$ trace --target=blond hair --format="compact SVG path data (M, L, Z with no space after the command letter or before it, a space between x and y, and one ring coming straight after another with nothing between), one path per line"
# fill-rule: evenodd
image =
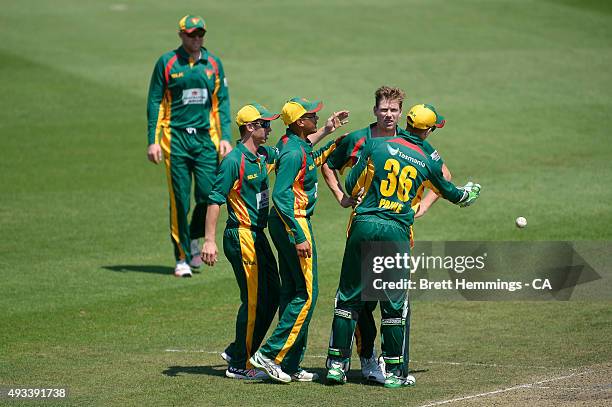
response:
M394 87L382 86L376 90L375 95L375 106L378 107L381 100L385 99L391 101L398 101L401 109L405 94L401 89Z

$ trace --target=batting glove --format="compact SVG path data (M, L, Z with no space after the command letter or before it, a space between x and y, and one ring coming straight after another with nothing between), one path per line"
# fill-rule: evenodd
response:
M481 189L481 184L475 184L470 181L465 186L457 188L464 191L464 195L461 201L457 202L460 207L465 207L469 206L475 202L479 197Z

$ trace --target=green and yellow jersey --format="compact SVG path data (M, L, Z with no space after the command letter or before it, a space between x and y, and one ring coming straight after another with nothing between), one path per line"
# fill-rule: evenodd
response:
M345 186L347 191L355 198L363 188L364 194L361 202L355 209L356 215L374 215L383 219L396 221L408 227L412 225L414 218L414 211L412 207L416 198L422 194L423 188L428 187L451 202L456 203L465 198L465 193L443 178L440 164L431 160L428 154L424 152L422 140L416 135L403 131L396 137L372 138L367 142L357 163L349 173L347 177Z
M342 174L346 168L351 168L357 161L362 151L365 144L372 136L372 129L376 126L375 122L366 127L347 134L337 146L335 150L330 155L326 163L330 169L339 170ZM428 154L433 161L437 162L441 166L444 162L436 149L426 140L423 140L422 145L423 151ZM396 127L396 134L404 134L408 133L407 131Z
M161 56L157 62L153 71L150 83L147 108L148 124L148 144L162 143L171 128L180 129L206 129L218 151L220 139L231 141L231 124L228 88L221 60L212 54L205 48L201 49L200 59L194 61L182 46ZM164 149L169 152L169 147Z
M260 146L257 151L257 155L248 150L242 143L238 143L237 147L230 152L222 161L219 166L215 183L213 190L208 199L209 204L223 205L228 202L228 213L227 228L233 228L240 227L264 229L267 225L269 206L269 192L268 173L274 168L278 155L278 150L274 147Z
M339 170L341 174L347 168L353 167L359 158L367 141L372 138L372 130L377 124L373 123L367 127L351 132L344 137L337 147L329 157L327 163L330 169ZM426 140L421 140L416 136L410 136L409 132L396 126L396 134L410 138L414 142L419 144L421 148L440 169L444 161L436 149ZM419 204L423 196L424 188L418 191L417 195L412 201L415 211L419 208L414 205ZM382 138L391 138L396 136Z
M272 195L275 210L272 215L280 217L297 245L306 240L303 230L299 225L298 218L308 218L313 214L318 195L317 168L323 164L334 150L341 139L329 141L325 146L313 152L311 144L287 129L285 135L279 140L277 147L280 153L276 166L276 179Z

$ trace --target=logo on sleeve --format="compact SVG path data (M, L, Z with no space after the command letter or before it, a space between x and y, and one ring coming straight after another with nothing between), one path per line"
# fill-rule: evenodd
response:
M433 161L439 161L441 158L437 150L434 150L434 151L430 156Z

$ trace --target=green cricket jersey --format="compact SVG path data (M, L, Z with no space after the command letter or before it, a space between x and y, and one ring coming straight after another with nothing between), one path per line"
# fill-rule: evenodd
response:
M332 169L338 170L342 173L347 168L353 167L357 161L362 151L365 144L372 136L372 129L376 126L375 122L366 127L352 132L346 135L338 145L336 149L331 153L327 161L327 165ZM432 160L436 162L441 166L443 161L437 150L426 140L422 140L422 150L429 155ZM396 127L396 134L407 134L407 131Z
M322 148L314 151L309 142L305 141L288 129L285 134L279 141L277 146L280 153L276 166L276 179L272 195L275 211L273 215L281 218L297 244L306 240L303 230L298 221L299 218L308 218L313 214L318 192L317 167L322 165L334 150L341 139L331 140Z
M403 131L396 137L386 138L371 138L366 144L363 152L357 163L347 176L345 188L354 198L361 189L365 191L362 201L355 209L357 216L364 214L375 215L383 219L396 221L407 226L412 225L414 217L413 200L421 193L425 185L453 203L458 203L465 197L465 193L443 178L440 165L432 160L423 149L423 143L417 135Z
M347 168L353 167L359 158L367 141L372 138L372 130L377 124L373 123L367 127L352 132L346 135L339 143L337 147L330 155L327 161L327 165L332 169L338 170L342 173ZM409 132L396 126L396 134L410 138L412 142L417 143L439 169L440 173L444 162L435 148L426 140L422 140L416 136L411 136ZM414 211L418 209L418 205L422 199L427 184L423 184L422 188L418 188L416 196L410 201ZM390 138L397 136L385 137Z
M269 194L268 173L273 169L278 156L278 151L275 147L259 146L256 156L241 143L222 160L219 166L215 183L213 190L208 199L209 204L215 204L222 205L228 201L228 213L227 228L243 227L264 229L267 225L269 206Z
M218 150L220 139L231 141L229 96L227 84L221 60L212 54L205 48L201 49L200 59L194 61L182 47L166 53L159 58L152 73L149 90L147 110L148 122L148 144L159 143L170 128L183 129L193 128L198 129L208 129L211 138Z

